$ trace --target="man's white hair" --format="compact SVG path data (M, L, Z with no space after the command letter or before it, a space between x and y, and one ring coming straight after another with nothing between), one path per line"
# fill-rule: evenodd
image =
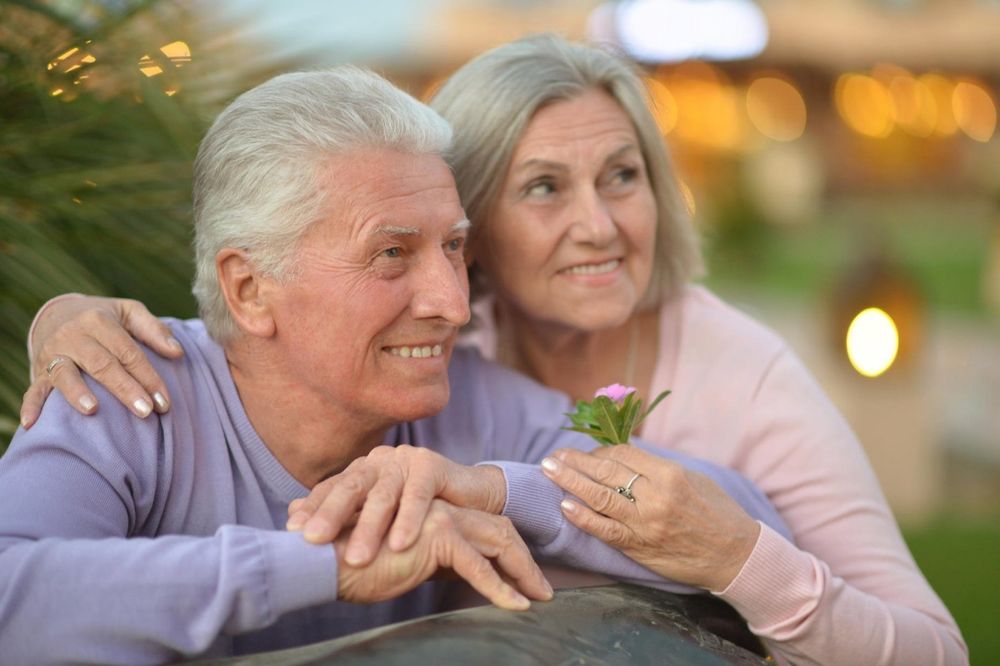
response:
M219 288L214 257L225 247L246 250L256 269L281 280L293 276L293 261L300 237L329 209L322 181L323 169L331 157L369 148L386 148L414 154L444 154L451 142L451 127L434 111L372 72L349 65L328 70L280 75L238 97L217 117L201 143L195 163L193 185L196 269L193 291L208 332L221 343L239 334Z

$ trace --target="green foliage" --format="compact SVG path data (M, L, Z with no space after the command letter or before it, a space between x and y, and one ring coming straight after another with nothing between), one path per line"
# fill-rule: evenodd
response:
M592 402L578 401L575 412L566 414L574 425L563 429L582 433L590 436L603 446L627 444L631 436L648 415L671 391L667 390L660 393L644 412L643 401L635 392L629 393L620 404L603 395L596 397Z
M16 426L21 395L29 382L24 340L33 314L44 301L58 293L73 291L138 298L159 314L190 316L196 311L189 290L191 273L190 181L192 160L211 111L197 107L198 95L185 93L196 73L160 50L161 45L184 40L196 50L195 38L184 27L190 23L176 4L152 2L113 3L75 2L73 17L61 15L49 5L24 0L0 6L0 314L0 454ZM163 70L161 74L150 78L139 69L142 60Z

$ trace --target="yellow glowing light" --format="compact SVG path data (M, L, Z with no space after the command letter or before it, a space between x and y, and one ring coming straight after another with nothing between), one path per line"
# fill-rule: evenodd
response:
M953 114L952 100L955 86L952 81L945 77L937 74L924 74L917 79L929 90L935 101L937 114L934 129L934 133L940 136L952 136L959 130Z
M79 51L79 47L73 47L57 57L55 61L58 62L64 60Z
M690 62L679 66L666 80L666 84L676 103L678 111L675 130L679 138L719 150L736 150L742 146L748 129L741 109L742 98L720 70L706 63Z
M144 74L148 77L153 77L163 73L163 69L159 66L154 64L145 64L152 62L149 56L145 56L140 61L139 67L143 74Z
M82 57L81 60L82 63L89 64L96 62L96 57L94 57L94 56L89 54Z
M849 127L860 134L874 138L885 138L892 132L895 122L895 109L892 98L884 84L874 78L858 74L845 74L838 78L835 88L835 101L839 114Z
M160 50L175 66L179 67L191 61L191 52L189 47L184 41L177 41L161 46Z
M937 122L938 113L936 100L930 89L922 82L908 74L893 77L887 86L896 109L896 121L899 127L908 133L916 137L923 138L929 137L933 132Z
M895 360L899 349L899 340L897 328L891 317L883 310L872 307L864 310L855 317L848 328L846 339L846 347L849 360L856 371L867 377L876 377L885 372Z
M164 90L164 91L167 96L171 96L175 95L178 91L178 89L176 88L168 88Z
M61 88L56 88L51 91L51 96L58 96L62 94L63 94L64 90Z
M793 141L802 136L806 125L807 112L805 102L802 96L793 84L780 78L767 76L755 79L748 88L746 96L747 111L751 122L765 136L780 141Z
M997 114L996 107L990 93L981 86L973 82L961 81L954 88L952 99L953 112L957 126L971 138L984 143L989 141L995 132L997 121Z
M676 127L678 116L678 106L675 98L664 83L654 78L650 78L646 80L650 96L651 111L662 134L668 134Z

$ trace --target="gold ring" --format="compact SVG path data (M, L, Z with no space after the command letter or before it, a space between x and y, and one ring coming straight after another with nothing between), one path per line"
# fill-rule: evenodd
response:
M48 364L45 369L47 376L51 378L53 370L61 363L70 359L64 356L55 356Z

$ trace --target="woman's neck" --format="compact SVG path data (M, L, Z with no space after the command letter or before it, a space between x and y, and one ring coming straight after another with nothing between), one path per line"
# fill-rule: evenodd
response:
M636 313L620 325L596 331L584 331L532 319L497 300L496 309L497 335L497 360L547 385L570 395L574 400L591 399L596 389L614 383L621 383L634 386L644 395L648 394L656 359L658 335L658 314L655 309Z

